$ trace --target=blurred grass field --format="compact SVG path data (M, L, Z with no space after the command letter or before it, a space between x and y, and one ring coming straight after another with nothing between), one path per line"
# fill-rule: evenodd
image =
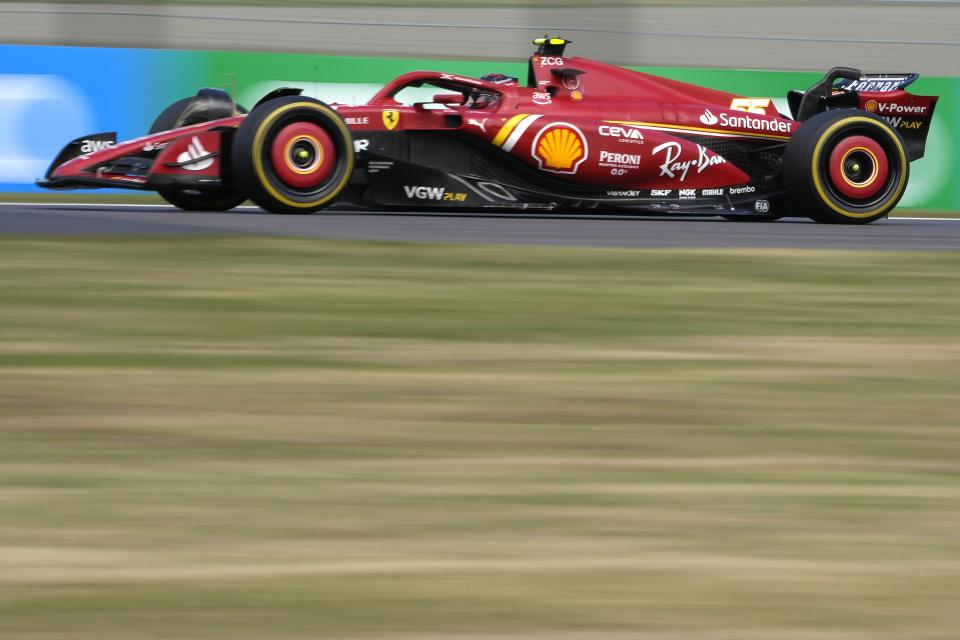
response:
M523 639L948 639L960 628L960 379L960 253L781 251L639 251L392 244L254 239L0 240L0 639L518 638Z

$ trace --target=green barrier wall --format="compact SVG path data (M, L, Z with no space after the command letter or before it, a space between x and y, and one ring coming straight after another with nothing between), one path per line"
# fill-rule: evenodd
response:
M321 98L327 93L343 100L352 97L344 94L344 84L379 85L406 71L421 69L441 70L474 77L496 71L522 78L526 76L526 61L512 63L411 59L391 59L229 52L206 53L206 74L210 82L234 83L239 97L243 99L254 99L258 89L288 83L306 87L308 92ZM925 158L913 163L910 186L901 206L932 210L960 210L960 185L957 159L960 148L960 78L921 78L910 90L915 93L941 96L932 127ZM791 89L804 89L823 77L821 72L789 72L643 67L637 69L697 84L755 97L771 97L782 100L785 112L785 94Z

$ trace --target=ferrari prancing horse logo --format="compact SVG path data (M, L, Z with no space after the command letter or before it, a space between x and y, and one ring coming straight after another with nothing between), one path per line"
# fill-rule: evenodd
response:
M382 119L385 127L389 130L393 130L398 126L400 119L400 115L399 111L390 109L392 110L386 110L382 112Z

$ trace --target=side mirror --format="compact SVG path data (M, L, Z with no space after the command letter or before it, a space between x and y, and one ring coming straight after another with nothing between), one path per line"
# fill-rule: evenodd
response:
M444 104L463 105L466 100L466 95L459 93L454 94L438 94L433 97L433 102L439 104Z

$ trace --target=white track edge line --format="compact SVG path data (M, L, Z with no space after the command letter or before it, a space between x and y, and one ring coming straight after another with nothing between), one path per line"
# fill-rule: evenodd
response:
M0 206L33 206L89 208L93 207L104 208L102 207L125 208L159 208L176 209L173 205L165 204L125 203L102 203L38 202L0 202ZM894 220L939 221L945 221L960 222L960 218L938 217L926 217L896 216L888 219ZM234 208L244 210L257 210L261 208L250 205L245 205Z

